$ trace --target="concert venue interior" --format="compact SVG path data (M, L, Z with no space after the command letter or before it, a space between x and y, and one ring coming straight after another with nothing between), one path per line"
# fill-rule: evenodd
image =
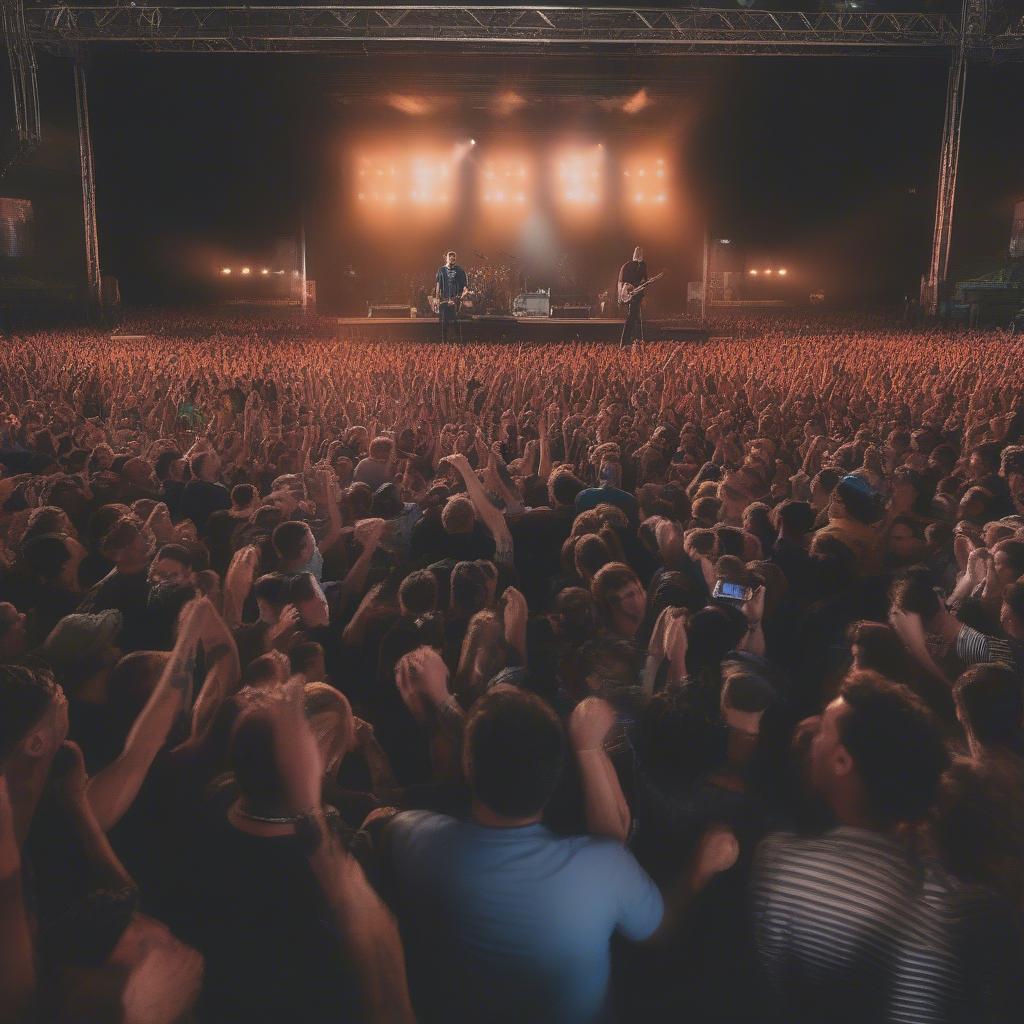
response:
M0 156L0 1022L692 1022L696 1024L1003 1024L1024 1013L1024 0L721 0L721 6L317 5L1 0L5 49Z

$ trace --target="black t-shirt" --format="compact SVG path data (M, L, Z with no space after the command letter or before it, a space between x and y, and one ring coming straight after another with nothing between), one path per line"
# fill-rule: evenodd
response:
M645 261L640 261L630 260L621 266L618 282L620 291L623 284L629 284L635 286L641 284L647 277L647 266Z
M234 788L222 787L211 800L206 821L188 857L193 885L187 898L191 923L184 930L206 959L201 1019L220 1022L294 1022L335 1024L359 1019L355 986L335 932L332 915L294 835L259 837L238 831L227 821L227 812L236 795Z
M43 583L30 590L28 600L30 610L28 616L27 629L30 648L40 646L55 626L63 617L76 611L82 598L81 594L56 584Z
M469 533L455 534L448 533L440 522L431 518L422 518L413 528L411 540L411 549L414 560L425 557L435 560L452 559L456 561L472 561L480 559L492 560L495 553L495 543L488 530L477 522Z
M232 540L234 532L239 525L248 523L248 520L232 514L230 509L221 509L214 511L208 518L205 531L205 540L210 553L210 566L223 577L229 566L234 551Z
M198 532L202 533L210 516L219 509L226 509L230 507L230 495L226 487L221 484L202 480L192 480L185 487L181 505L181 518L193 520Z
M539 508L530 510L510 521L510 529L513 539L515 564L520 580L520 586L532 610L540 610L548 606L551 577L560 564L561 548L570 534L575 517L575 510L571 505L555 509Z
M82 613L95 613L111 609L119 610L123 618L123 627L116 640L118 646L125 652L146 649L149 642L147 601L150 594L146 568L134 573L123 573L115 568L86 594L79 608Z

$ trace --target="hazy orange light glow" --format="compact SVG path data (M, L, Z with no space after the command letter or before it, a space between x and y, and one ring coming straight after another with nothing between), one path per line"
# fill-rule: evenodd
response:
M640 112L649 106L652 102L649 96L646 88L641 88L624 102L621 108L624 113L632 115Z
M508 116L516 112L526 105L526 99L518 93L512 90L508 90L499 94L493 101L492 108L495 114L499 116Z
M244 277L251 273L251 269L247 266L241 268L241 273Z
M224 275L229 275L232 273L232 269L229 267L223 267L221 273Z
M427 214L449 206L455 165L451 153L424 150L402 152L384 151L360 157L356 165L356 202L368 212L405 211L412 210L420 214Z
M437 104L431 100L424 97L396 94L391 94L385 102L394 109L412 116L425 116L436 112Z
M576 210L596 207L603 197L604 189L604 152L602 146L594 146L566 149L556 154L554 165L554 180L557 200L562 205Z
M655 157L646 159L634 159L625 166L623 172L627 194L635 204L653 203L660 204L668 201L668 173L664 158Z
M532 198L532 174L526 155L507 154L488 155L479 170L478 192L485 207L496 213L523 210Z

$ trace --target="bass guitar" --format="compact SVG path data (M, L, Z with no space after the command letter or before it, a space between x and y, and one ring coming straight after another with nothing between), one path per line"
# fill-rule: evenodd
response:
M636 298L642 295L647 287L664 277L667 271L663 270L656 275L645 280L639 284L633 285L627 282L623 282L619 290L618 300L620 305L628 305Z

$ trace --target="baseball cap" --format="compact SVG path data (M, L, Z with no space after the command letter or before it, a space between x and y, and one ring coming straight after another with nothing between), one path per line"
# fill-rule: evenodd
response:
M41 656L57 670L68 668L78 661L86 661L103 646L112 642L122 628L123 620L121 613L116 608L93 614L79 613L67 615L57 623L44 642L40 651Z

